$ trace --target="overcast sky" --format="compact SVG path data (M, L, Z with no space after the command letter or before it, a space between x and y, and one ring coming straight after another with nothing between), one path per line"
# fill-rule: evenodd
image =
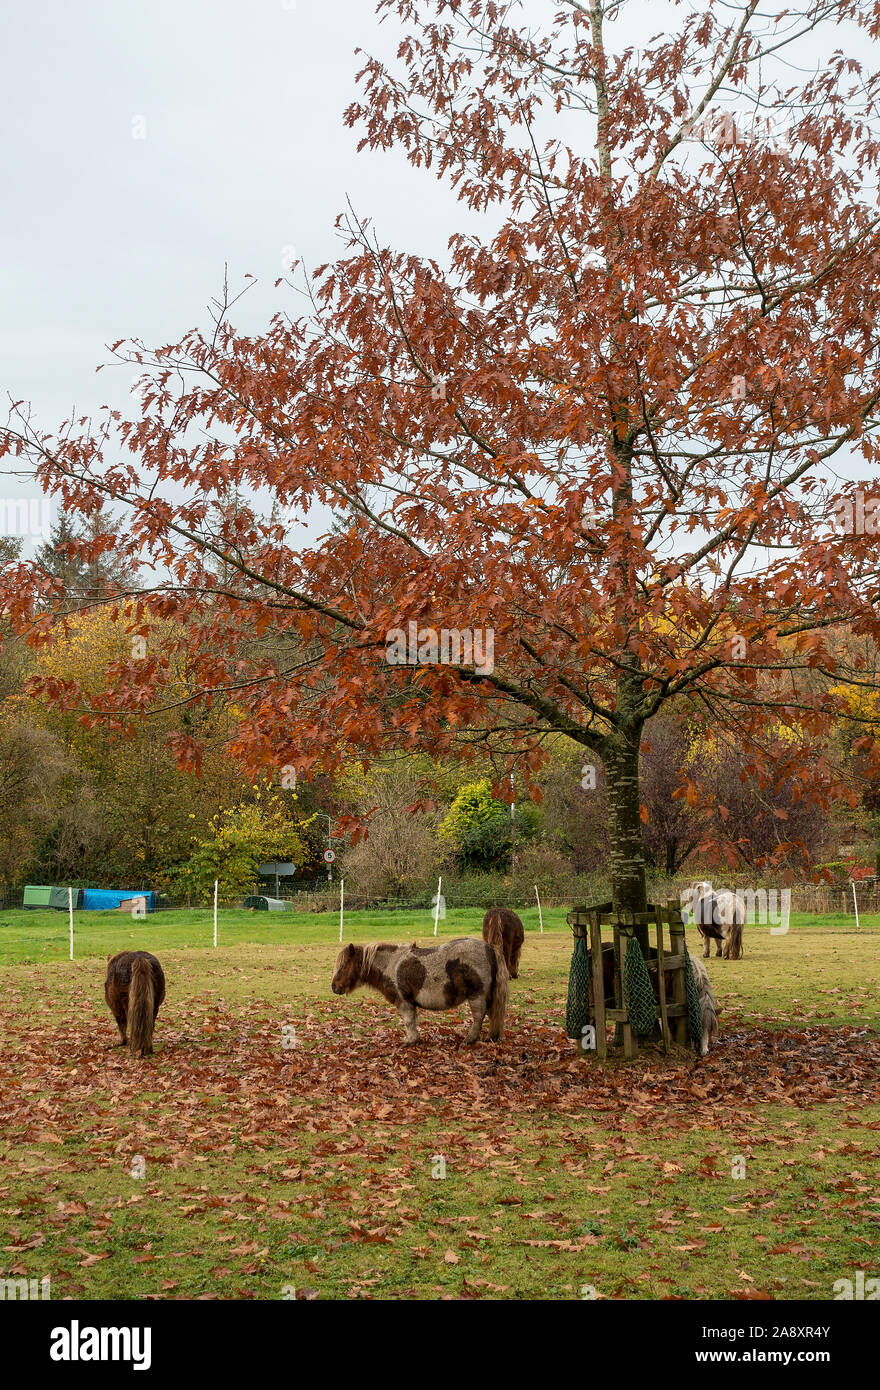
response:
M312 266L336 254L333 223L347 192L360 209L384 215L391 239L433 249L437 243L437 221L428 202L413 196L412 177L400 157L355 156L356 134L343 126L342 113L355 93L356 45L380 49L389 26L378 26L368 0L115 0L39 0L5 7L0 26L4 62L2 183L6 196L0 263L0 377L5 389L32 399L41 422L54 425L73 405L90 409L106 398L110 387L93 373L108 341L137 334L150 342L174 341L192 324L205 321L204 307L222 284L224 261L234 282L249 271L262 281L239 317L260 324L279 302L271 283L280 272L282 248L293 245Z
M292 291L272 289L289 246L311 267L339 253L334 223L349 196L359 214L373 216L380 241L442 258L449 234L466 216L447 186L411 168L400 154L355 153L359 133L344 127L343 112L356 93L357 46L381 55L393 51L399 31L394 22L378 23L371 0L80 0L32 0L6 6L0 17L0 49L4 53L2 183L6 198L0 233L0 387L32 402L38 423L51 429L72 412L89 413L105 402L129 405L130 372L121 366L95 376L108 342L137 335L151 345L175 341L191 326L207 323L206 306L222 285L224 262L234 286L249 272L260 281L234 313L238 327L256 330L276 307L293 305ZM661 0L632 0L625 12L624 38L642 44L681 11ZM527 0L525 13L537 22L556 9L556 0Z

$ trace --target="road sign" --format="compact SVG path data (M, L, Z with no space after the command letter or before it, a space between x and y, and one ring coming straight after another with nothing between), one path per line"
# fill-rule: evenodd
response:
M336 853L331 849L324 851L323 858L325 863L332 864L336 858Z

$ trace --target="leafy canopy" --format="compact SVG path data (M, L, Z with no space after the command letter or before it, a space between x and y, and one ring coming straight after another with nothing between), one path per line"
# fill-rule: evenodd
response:
M877 538L834 525L834 498L870 491L878 460L880 260L874 121L880 81L864 60L880 33L878 0L802 0L797 5L703 2L679 11L677 27L634 48L619 27L623 4L561 0L536 10L487 0L381 0L378 13L401 27L396 60L362 59L360 96L345 116L369 150L403 149L422 188L430 175L449 181L475 219L451 234L443 263L385 245L381 231L351 211L342 221L346 253L306 281L305 308L277 314L261 335L235 331L230 293L220 298L210 327L152 351L137 340L112 351L143 374L139 412L42 432L20 408L1 440L0 451L27 458L69 512L92 516L101 497L127 516L108 540L118 561L154 565L160 577L139 600L145 613L184 620L186 633L199 701L233 693L241 717L235 750L253 768L333 769L348 749L369 760L397 747L431 752L480 745L527 778L541 765L546 734L559 731L597 754L608 772L615 892L638 907L643 881L637 762L643 728L668 705L742 743L756 776L778 776L763 733L781 722L798 730L798 766L823 798L841 793L824 761L808 750L846 705L840 689L871 682L865 655L880 639ZM420 630L494 633L492 668L451 664L389 665L388 632L412 623ZM1 571L8 619L34 643L46 639L60 592L38 569L13 559ZM170 665L143 662L100 699L105 716L161 706ZM349 520L299 551L288 545L282 513L306 516L321 503ZM201 753L197 729L175 740L177 757L195 766ZM729 113L749 109L766 123L741 130Z

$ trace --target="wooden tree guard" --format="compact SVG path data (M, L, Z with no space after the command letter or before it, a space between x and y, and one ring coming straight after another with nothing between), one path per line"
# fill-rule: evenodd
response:
M591 962L592 1000L589 1011L590 1021L595 1030L596 1053L601 1060L607 1057L606 1025L610 1021L620 1026L625 1058L637 1056L638 1044L625 1006L623 984L626 955L637 925L646 925L649 931L649 957L645 963L656 984L663 1047L667 1052L672 1036L677 1044L688 1046L685 934L680 905L673 899L664 906L649 904L647 912L640 914L624 911L615 914L611 903L575 907L566 916L574 936L588 938ZM612 927L615 965L613 1007L606 1007L602 944L602 926ZM672 1001L667 1000L666 973L672 975ZM669 931L669 954L665 950L663 934L665 925ZM656 945L650 943L651 929L656 933Z

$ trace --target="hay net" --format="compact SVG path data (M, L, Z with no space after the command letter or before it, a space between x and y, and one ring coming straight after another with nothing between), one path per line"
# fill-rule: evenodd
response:
M584 1028L590 1023L590 957L585 936L575 936L570 971L566 1012L566 1037L582 1040Z
M623 981L624 999L631 1028L639 1036L650 1036L656 1024L658 1015L656 998L650 975L639 942L633 937L629 942L624 961L624 977Z

